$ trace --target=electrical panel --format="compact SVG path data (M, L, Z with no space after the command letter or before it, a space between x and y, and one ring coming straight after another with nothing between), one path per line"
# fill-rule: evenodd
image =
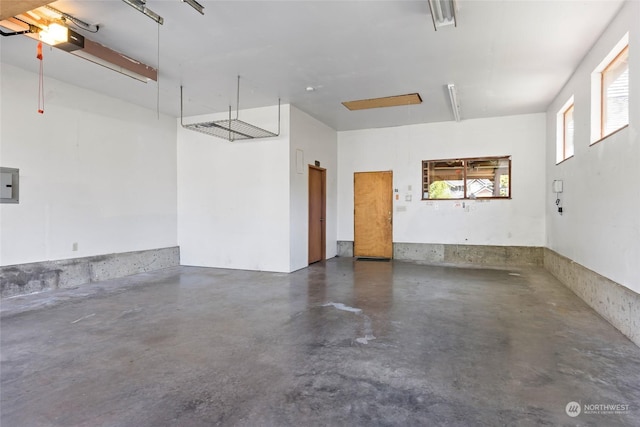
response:
M0 167L0 203L19 203L19 169Z

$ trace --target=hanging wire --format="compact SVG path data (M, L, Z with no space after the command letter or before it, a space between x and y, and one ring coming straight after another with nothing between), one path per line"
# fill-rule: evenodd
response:
M38 100L38 108L37 112L40 114L44 113L44 88L43 65L43 61L42 42L39 42L37 46L37 56L36 56L39 61L39 77Z
M158 21L157 26L157 67L156 72L157 80L156 84L157 88L157 98L156 102L157 106L157 119L160 120L160 25L161 25Z

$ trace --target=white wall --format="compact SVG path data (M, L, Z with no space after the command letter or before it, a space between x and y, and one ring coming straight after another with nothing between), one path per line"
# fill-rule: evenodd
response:
M399 191L400 200L394 200L393 242L524 246L543 246L545 241L544 214L545 192L543 179L545 143L545 114L525 115L427 124L344 132L338 133L338 240L353 241L353 172L392 170L394 185ZM461 201L421 201L421 160L512 155L512 200L465 201L464 209ZM405 195L411 195L411 202L405 200ZM399 212L398 207L407 209Z
M585 57L569 81L549 107L547 113L546 199L545 203L547 219L547 247L596 272L640 293L640 192L637 187L640 182L640 132L640 1L631 1L626 3L605 32ZM630 126L592 146L590 145L591 73L627 31L630 31ZM575 134L574 138L575 156L558 165L555 164L556 128L556 114L570 95L575 95ZM558 214L554 204L555 194L551 192L551 182L556 179L564 181L564 191L561 195L564 212L562 216Z
M1 76L2 90L0 144L0 166L20 168L20 204L0 204L0 265L6 265L175 246L177 242L175 120L165 116L157 117L156 112L45 77L45 114L37 114L38 75L2 63ZM78 243L78 251L72 251L72 243Z
M337 251L336 235L337 231L337 135L336 131L296 108L291 106L290 170L291 212L291 267L292 271L308 266L308 165L318 160L326 170L326 255L327 259L335 256ZM302 173L298 173L297 156L297 150L301 150L303 158L302 165Z
M290 236L289 217L290 213L289 174L289 105L282 105L281 133L279 137L249 141L231 142L179 127L177 139L178 161L178 239L181 250L181 263L185 265L284 272L290 272ZM273 131L277 130L277 106L242 111L241 120ZM228 118L226 114L185 118L184 123L191 123Z

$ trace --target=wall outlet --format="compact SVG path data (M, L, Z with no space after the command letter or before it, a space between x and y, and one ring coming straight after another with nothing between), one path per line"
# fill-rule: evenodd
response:
M76 242L75 241L72 245L72 251L78 251L78 243Z

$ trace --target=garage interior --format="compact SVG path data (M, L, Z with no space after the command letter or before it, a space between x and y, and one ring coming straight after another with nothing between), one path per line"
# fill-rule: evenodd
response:
M640 413L640 194L632 186L640 180L640 84L640 1L294 1L4 1L0 1L0 164L3 179L0 209L0 422L3 426L416 425L637 425Z

